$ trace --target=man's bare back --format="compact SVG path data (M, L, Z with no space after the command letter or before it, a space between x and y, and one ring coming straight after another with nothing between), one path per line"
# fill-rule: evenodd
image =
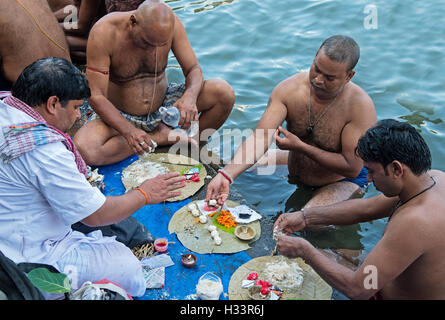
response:
M399 254L403 254L405 249L410 249L409 244L414 240L418 248L411 248L415 250L418 249L421 254L399 275L381 290L381 294L383 298L400 299L445 299L445 278L442 271L445 270L445 239L443 236L443 231L445 227L445 205L443 201L443 196L445 193L445 173L437 170L433 170L428 173L436 180L436 185L418 199L414 199L408 202L394 213L387 225L384 236L390 237L393 228L398 225L403 225L406 231L401 239L400 236L398 240L400 247L398 250Z
M64 58L70 60L67 43L63 31L59 26L56 19L50 9L46 0L5 0L0 2L0 37L2 40L0 43L0 55L2 59L2 72L5 78L10 82L14 82L26 66L38 59L50 56ZM32 18L20 4L22 4L32 15L43 30L53 41L49 40L42 32Z

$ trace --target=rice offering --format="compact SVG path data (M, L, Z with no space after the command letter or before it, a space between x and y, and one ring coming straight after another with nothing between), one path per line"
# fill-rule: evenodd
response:
M131 185L137 186L141 185L145 180L157 177L157 176L165 174L169 172L168 168L159 163L146 160L144 161L137 161L130 165L131 170L124 170L122 174L123 180L127 181L131 181Z
M297 262L289 262L289 263L284 260L280 260L279 262L273 262L267 263L263 274L264 280L266 280L282 289L287 288L291 288L296 289L300 288L303 283L304 279L304 274L303 270Z

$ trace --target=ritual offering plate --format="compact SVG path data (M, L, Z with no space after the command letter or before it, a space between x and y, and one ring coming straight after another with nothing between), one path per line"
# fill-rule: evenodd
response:
M291 259L282 256L265 256L252 259L237 269L232 276L229 283L228 293L230 300L247 300L251 299L258 300L262 299L301 300L330 300L332 297L332 288L308 265L301 258ZM263 288L267 288L260 297L258 292Z
M166 153L151 153L138 157L140 158L131 164L122 171L122 182L126 190L127 191L140 186L145 180L153 178L160 174L165 174L171 172L179 172L187 178L185 187L180 189L181 195L165 200L170 202L183 200L194 195L204 184L207 172L204 166L199 162L191 158L181 155Z
M250 248L249 244L259 239L261 232L259 218L247 224L239 224L241 226L248 226L253 231L254 237L249 240L241 240L235 234L235 229L238 224L236 220L236 216L231 215L231 210L241 205L237 203L229 200L225 203L223 210L216 210L206 205L202 199L191 203L181 208L174 214L169 223L168 229L170 233L176 233L178 240L187 248L192 251L200 254L217 253L236 253ZM262 216L257 213L260 218Z

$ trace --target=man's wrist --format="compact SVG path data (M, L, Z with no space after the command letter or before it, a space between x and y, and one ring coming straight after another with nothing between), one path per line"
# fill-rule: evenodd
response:
M218 170L218 173L222 175L223 177L229 181L229 184L233 184L233 179L231 175L225 170L222 168Z
M304 223L305 223L305 227L307 227L309 225L308 222L307 215L307 211L303 208L301 209L300 210L301 214L302 212Z
M310 260L311 256L311 250L314 248L311 243L304 239L302 239L302 242L300 246L301 249L300 256L304 261Z
M305 152L304 151L304 146L306 145L302 140L298 139L294 144L293 149L292 147L293 151Z
M144 203L145 201L144 205L150 204L149 203L149 198L146 192L139 187L137 187L135 188L133 189L139 191L139 192L144 198Z

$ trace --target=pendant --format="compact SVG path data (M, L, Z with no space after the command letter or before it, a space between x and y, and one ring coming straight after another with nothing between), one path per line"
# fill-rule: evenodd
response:
M313 132L313 125L309 125L306 129L308 135L311 135Z

